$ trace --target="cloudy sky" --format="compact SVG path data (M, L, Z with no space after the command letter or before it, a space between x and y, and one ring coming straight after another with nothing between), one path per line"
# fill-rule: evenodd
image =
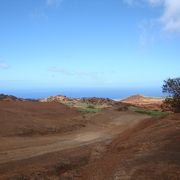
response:
M89 1L81 0L0 0L0 90L32 89L48 88L73 87L79 88L84 87L98 88L119 87L139 88L146 87L161 87L163 80L169 77L176 77L180 75L180 0L93 0Z

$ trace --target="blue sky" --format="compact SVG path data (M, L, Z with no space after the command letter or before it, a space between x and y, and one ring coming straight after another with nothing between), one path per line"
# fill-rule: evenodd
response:
M11 90L15 90L63 88L69 87L74 88L152 88L158 88L162 86L163 80L169 77L176 77L180 75L180 0L92 0L90 1L80 0L2 0L0 2L0 90L4 92Z

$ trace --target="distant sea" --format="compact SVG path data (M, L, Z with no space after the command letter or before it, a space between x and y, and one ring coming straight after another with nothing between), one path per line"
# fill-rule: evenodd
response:
M66 96L75 98L80 97L100 97L105 98L120 99L129 96L137 94L142 94L146 96L160 97L163 96L162 91L161 93L161 88L89 88L83 89L71 88L68 88L64 89L42 89L32 90L28 89L24 90L5 90L1 91L0 89L0 93L17 96L17 97L26 98L43 98L48 96L57 95L64 95Z

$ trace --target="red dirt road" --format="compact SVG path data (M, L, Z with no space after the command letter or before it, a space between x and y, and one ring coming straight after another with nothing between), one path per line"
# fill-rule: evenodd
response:
M98 118L102 121L95 124L91 124L85 128L81 130L65 135L48 135L36 137L1 137L0 140L1 141L0 148L0 164L6 163L8 162L26 159L42 155L49 153L75 148L86 145L111 139L116 135L137 123L141 120L148 117L144 115L133 113L126 112L116 113L117 118L115 117L109 121L106 119L101 120L105 115L97 115L94 119Z

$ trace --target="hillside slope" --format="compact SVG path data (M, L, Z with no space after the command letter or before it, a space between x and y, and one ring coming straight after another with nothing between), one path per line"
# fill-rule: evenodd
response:
M70 131L79 127L84 126L84 122L80 112L75 109L76 108L71 108L62 104L58 103L45 103L26 101L0 101L0 123L2 128L0 128L0 136L4 136L21 135L26 136L35 134L40 135L42 134L63 132Z
M130 130L128 130L123 133L110 144L108 149L101 159L97 160L83 168L81 176L82 177L78 179L102 180L119 179L131 180L129 179L138 180L143 180L145 179L150 180L154 179L163 180L176 180L180 179L180 118L180 114L176 114L165 117L148 119L141 122L135 127Z
M142 108L153 110L161 110L161 106L163 102L164 98L148 97L147 97L143 95L140 94L136 95L130 96L126 98L121 100L120 102L129 104L130 105L136 106Z

